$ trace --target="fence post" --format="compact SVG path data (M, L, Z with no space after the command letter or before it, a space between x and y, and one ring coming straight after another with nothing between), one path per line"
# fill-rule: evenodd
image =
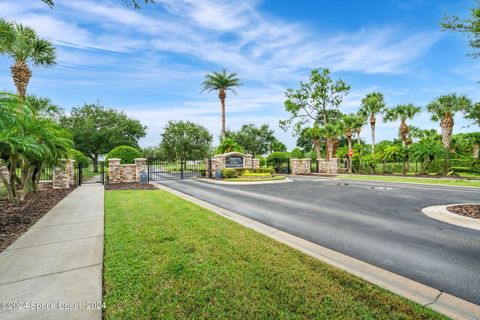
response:
M147 159L147 181L150 182L150 159Z
M78 164L78 176L79 182L78 180L78 185L81 186L83 178L83 164L84 163L80 162Z
M181 179L184 179L184 168L183 166L184 164L183 160L180 160L181 174Z
M105 183L104 178L105 180L104 169L104 161L102 161L101 164L101 184L104 185Z

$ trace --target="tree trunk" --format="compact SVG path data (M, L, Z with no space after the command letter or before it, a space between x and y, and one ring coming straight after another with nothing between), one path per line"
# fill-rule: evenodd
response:
M449 167L450 149L452 132L453 132L454 121L451 114L447 112L444 117L441 121L440 125L442 134L442 141L443 145L446 150L446 155L444 161L444 166L443 171L445 175L448 173Z
M98 155L94 155L93 159L92 157L93 163L93 171L94 173L98 173Z
M478 159L479 157L480 148L480 144L476 143L473 146L472 150L472 154L473 158Z
M3 184L7 192L7 198L9 201L13 201L13 197L14 197L12 190L10 187L10 175L9 170L7 166L0 166L0 180Z
M399 128L399 134L402 141L403 148L404 147L405 147L407 143L408 137L409 129L406 123L402 119L402 121Z
M370 142L372 143L371 148L371 152L372 156L374 155L375 141L375 129L376 119L374 114L372 114L370 118L371 132L372 141Z
M9 177L10 175L9 187L11 191L12 197L12 201L15 201L13 202L18 203L17 193L16 191L15 180L17 176L16 174L16 170L17 162L15 158L11 158L10 161L10 168Z
M226 94L224 88L220 88L219 93L219 98L221 102L221 111L222 121L221 136L222 140L225 136L226 130L225 109L225 104Z
M314 148L316 153L317 159L317 160L321 158L321 148L320 139L313 139Z
M333 155L334 143L333 139L329 138L327 138L326 145L327 143L327 148L326 161L330 161L332 159Z
M25 177L22 177L23 187L20 194L19 199L20 202L24 201L24 200L26 196L30 190L31 183L32 179L33 172L33 168L29 167L25 170Z
M352 174L352 157L350 155L350 151L352 148L352 141L351 137L347 137L348 143L348 150L349 150L347 155L348 157L348 170L349 174Z
M360 144L361 142L360 136L361 130L361 128L356 128L355 130L357 138L357 143Z
M15 64L11 66L11 73L15 86L16 86L18 95L23 99L25 98L26 94L27 87L30 79L32 75L32 73L25 61L21 60L16 60Z

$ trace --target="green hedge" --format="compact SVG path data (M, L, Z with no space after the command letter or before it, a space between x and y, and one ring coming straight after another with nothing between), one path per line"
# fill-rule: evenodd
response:
M227 179L232 178L238 177L239 173L238 173L237 169L231 168L227 168L222 170L222 176Z
M244 177L271 177L272 175L273 174L267 173L258 173L246 172L241 176Z
M118 146L110 151L107 155L106 160L108 164L108 159L114 158L118 158L121 159L121 163L124 164L133 164L135 158L141 158L141 152L136 149L132 147L128 146Z

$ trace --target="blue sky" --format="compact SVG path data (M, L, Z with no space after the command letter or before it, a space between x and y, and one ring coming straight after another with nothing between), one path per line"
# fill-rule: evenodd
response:
M295 145L295 137L278 129L278 120L288 118L283 106L285 90L306 79L311 69L326 66L333 71L333 77L343 79L353 87L340 110L347 112L356 111L363 96L373 90L382 90L390 107L400 103L413 103L424 106L438 95L453 92L465 94L476 101L480 100L480 63L465 56L469 50L466 39L462 35L440 31L438 22L446 12L465 16L473 1L378 0L374 1L221 1L209 0L195 1L161 0L140 10L129 9L118 0L59 0L52 11L39 0L0 1L0 16L32 26L43 37L52 41L57 46L58 64L49 69L35 68L28 92L48 97L67 111L75 106L98 101L104 105L122 109L148 126L148 136L140 142L142 146L159 144L162 129L168 120L189 120L204 124L216 138L220 131L220 105L216 94L201 93L200 85L206 72L223 68L237 72L244 84L236 93L227 96L227 127L236 130L244 123L269 124L276 130L276 135L292 149ZM0 90L15 91L8 68L11 63L6 56L0 58ZM380 123L377 127L377 140L396 138L398 123ZM412 123L423 128L438 128L438 124L431 122L427 113L422 113ZM480 130L457 117L454 132ZM369 140L369 129L365 128L363 135Z

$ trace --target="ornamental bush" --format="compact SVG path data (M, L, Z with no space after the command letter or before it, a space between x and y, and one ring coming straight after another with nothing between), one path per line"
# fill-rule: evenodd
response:
M121 163L124 164L133 164L135 158L139 158L142 156L140 152L136 149L130 146L118 146L110 151L107 155L106 160L108 164L108 159L117 158L121 159Z
M250 177L265 178L272 177L272 174L268 173L256 173L248 172L243 174L242 177Z
M89 162L89 158L86 156L80 151L75 149L71 149L69 152L69 158L76 161L77 164L82 163L83 168L89 167L88 166Z
M232 178L238 177L238 171L236 169L232 168L225 168L227 169L223 169L222 172L223 177L227 179Z
M254 172L257 173L267 173L271 175L275 174L275 169L274 169L270 167L261 167L263 168L258 168L254 169Z

